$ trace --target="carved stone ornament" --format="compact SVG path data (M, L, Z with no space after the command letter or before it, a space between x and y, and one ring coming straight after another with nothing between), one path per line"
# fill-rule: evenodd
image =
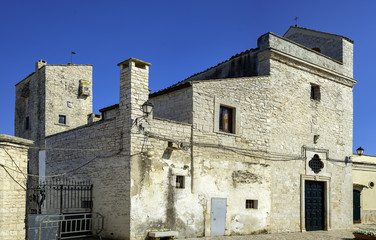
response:
M312 170L315 174L319 173L324 166L324 164L321 160L317 154L315 154L311 160L309 162L309 166Z
M246 170L244 171L238 170L240 171L234 171L232 174L232 178L235 183L243 183L247 184L252 183L258 183L262 184L262 178L261 176L250 172Z

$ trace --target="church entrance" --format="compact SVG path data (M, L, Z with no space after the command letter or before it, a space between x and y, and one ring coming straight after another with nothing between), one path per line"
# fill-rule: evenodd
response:
M324 192L324 182L316 181L307 181L306 179L305 184L305 227L307 231L325 230L325 215Z

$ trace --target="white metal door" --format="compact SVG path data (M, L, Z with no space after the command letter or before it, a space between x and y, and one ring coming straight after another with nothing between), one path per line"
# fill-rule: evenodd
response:
M226 220L226 209L227 199L225 198L212 198L211 201L211 236L221 236L225 234Z

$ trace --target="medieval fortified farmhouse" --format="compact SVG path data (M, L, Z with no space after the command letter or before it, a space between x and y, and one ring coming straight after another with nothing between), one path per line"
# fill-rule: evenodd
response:
M92 113L92 65L50 65L41 60L36 63L36 71L16 85L16 109L15 136L35 141L29 151L29 173L42 176L60 175L78 180L90 180L93 185L92 198L79 200L87 207L92 205L92 211L103 216L103 230L99 235L112 239L140 240L166 231L181 238L198 236L237 235L266 232L309 231L314 230L351 229L353 222L353 189L351 165L353 129L353 87L356 82L353 78L353 41L345 37L298 27L290 27L283 37L269 32L258 38L257 47L238 54L219 64L160 91L149 93L148 82L150 63L131 58L118 64L120 71L120 95L118 104L101 109L101 115ZM60 214L53 208L44 207L41 212L45 214ZM28 180L31 185L37 181L35 177ZM145 109L153 106L151 113Z

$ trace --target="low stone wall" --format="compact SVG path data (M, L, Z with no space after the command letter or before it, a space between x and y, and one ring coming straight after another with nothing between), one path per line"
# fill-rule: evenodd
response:
M25 239L25 230L26 188L25 183L26 177L23 173L27 174L27 154L28 146L32 144L32 141L7 135L0 134L0 212L0 239Z

